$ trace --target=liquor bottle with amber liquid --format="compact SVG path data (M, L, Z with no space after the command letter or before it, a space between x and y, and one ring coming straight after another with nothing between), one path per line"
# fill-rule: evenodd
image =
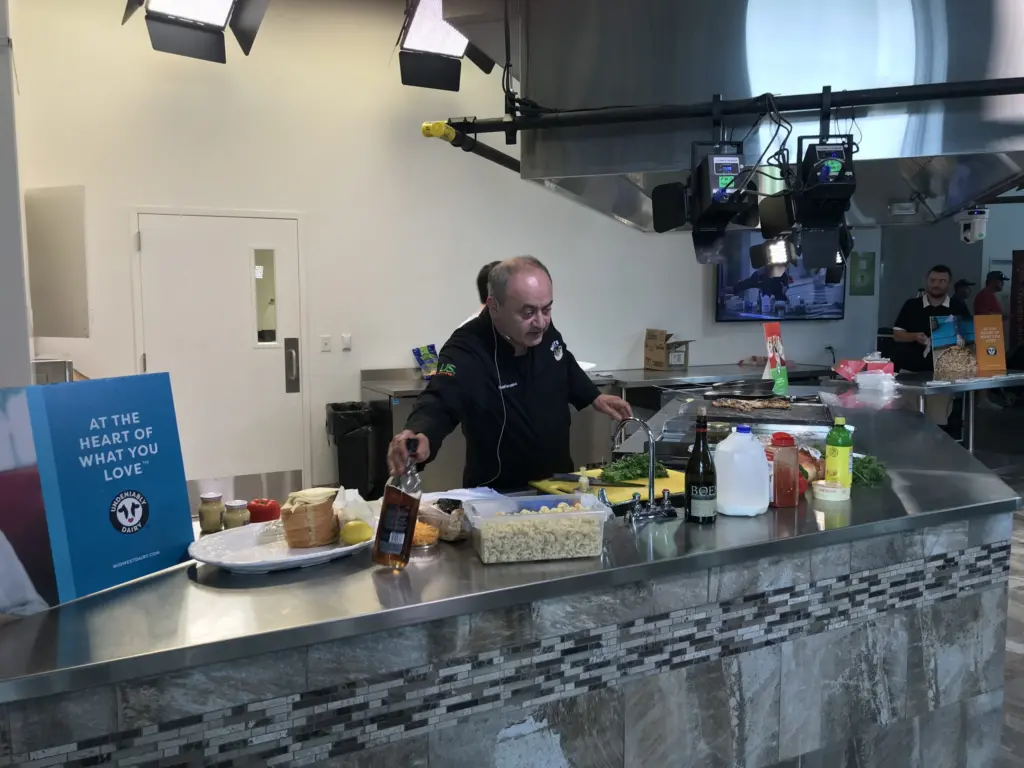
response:
M717 476L708 441L708 423L705 409L701 409L698 413L696 421L696 438L690 454L685 476L685 485L687 505L687 520L702 524L714 523L717 515Z
M403 569L408 564L422 491L420 477L416 467L415 455L418 447L417 439L411 439L406 442L408 457L404 472L389 479L385 487L382 501L381 512L372 554L374 563L394 569Z

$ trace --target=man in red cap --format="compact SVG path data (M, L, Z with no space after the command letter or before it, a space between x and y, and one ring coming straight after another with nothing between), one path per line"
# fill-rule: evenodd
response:
M975 297L974 310L974 315L997 315L1004 316L1004 312L997 294L1002 291L1007 278L1001 271L995 270L988 273L985 280L985 287L981 289Z

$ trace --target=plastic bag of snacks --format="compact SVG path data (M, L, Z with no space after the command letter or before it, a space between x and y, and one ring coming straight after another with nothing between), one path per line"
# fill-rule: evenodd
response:
M431 344L425 346L414 348L412 351L422 375L424 379L428 380L437 373L438 365L438 355L435 345Z
M436 518L439 522L440 538L445 541L452 542L458 541L468 538L471 530L463 508L463 502L457 499L447 498L440 498L431 503L423 505L436 512Z

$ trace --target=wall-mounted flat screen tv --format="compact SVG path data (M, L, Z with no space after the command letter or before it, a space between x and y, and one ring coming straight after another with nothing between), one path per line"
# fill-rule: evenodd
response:
M822 264L823 260L802 254L797 263L780 266L770 265L756 269L752 267L749 252L750 246L764 242L760 232L753 230L729 230L720 252L725 257L717 266L716 322L760 322L778 320L836 320L844 318L846 290L845 271L808 267L804 263ZM826 271L832 279L839 282L827 282ZM825 263L835 259L834 253Z

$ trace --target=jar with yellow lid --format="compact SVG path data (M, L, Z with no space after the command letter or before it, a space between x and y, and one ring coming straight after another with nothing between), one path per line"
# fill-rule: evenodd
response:
M222 499L222 494L210 492L201 495L198 513L201 531L205 534L218 532L222 529L225 506Z
M243 500L234 500L226 502L224 516L224 529L231 529L250 524L250 513L247 507L247 502Z

